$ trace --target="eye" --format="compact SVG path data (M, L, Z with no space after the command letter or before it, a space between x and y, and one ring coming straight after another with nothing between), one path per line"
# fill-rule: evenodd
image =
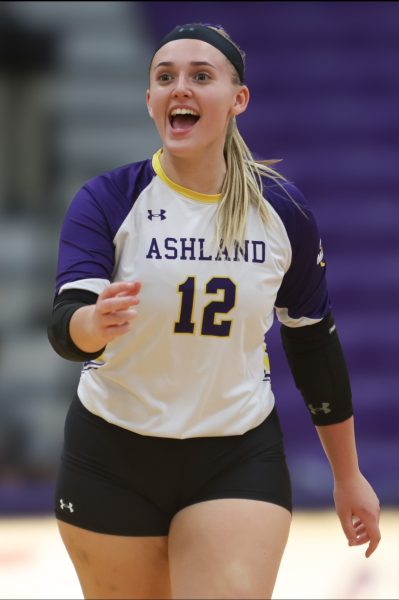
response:
M206 81L210 79L210 77L208 73L204 72L200 72L195 75L195 79L198 81Z
M169 73L161 73L157 78L158 81L163 82L167 82L171 80L172 78L171 74Z

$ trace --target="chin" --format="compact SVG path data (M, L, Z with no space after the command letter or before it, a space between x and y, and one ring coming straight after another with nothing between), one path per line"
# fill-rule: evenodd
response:
M201 149L197 146L187 140L169 140L163 142L163 146L166 151L172 155L182 158L187 158L197 153Z

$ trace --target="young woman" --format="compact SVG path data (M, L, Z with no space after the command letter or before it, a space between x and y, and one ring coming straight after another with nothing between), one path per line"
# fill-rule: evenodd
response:
M291 522L291 491L279 422L271 387L264 336L272 324L274 311L281 323L282 340L294 377L314 421L334 477L336 509L349 545L367 544L366 557L379 545L379 504L375 493L358 468L349 380L330 305L325 276L325 264L316 223L300 192L268 165L255 163L237 128L235 119L248 108L249 92L244 82L244 56L223 30L199 23L176 27L160 43L151 60L147 107L162 139L162 148L150 159L118 168L86 183L77 194L66 215L61 234L56 294L48 335L55 350L65 358L84 362L77 393L66 418L64 447L56 491L56 512L60 533L74 565L86 598L271 598Z

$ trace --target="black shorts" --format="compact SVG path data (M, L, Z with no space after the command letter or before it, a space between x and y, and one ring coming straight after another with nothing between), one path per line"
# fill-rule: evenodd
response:
M208 500L226 498L243 498L270 502L292 510L290 480L285 458L281 430L276 410L260 425L242 435L235 436L176 439L140 435L111 424L88 411L76 397L71 404L65 423L65 439L55 492L55 512L58 519L82 528L103 533L133 536L167 536L171 519L180 510L189 505Z

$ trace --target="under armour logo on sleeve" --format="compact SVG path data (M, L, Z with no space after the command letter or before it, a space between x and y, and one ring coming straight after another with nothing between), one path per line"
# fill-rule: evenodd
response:
M311 404L308 405L308 407L310 411L314 416L315 414L316 416L317 412L322 412L325 414L327 414L331 412L331 411L330 407L329 409L330 403L326 402L321 403L321 407L315 407Z
M155 218L160 218L161 220L165 220L166 218L166 210L161 208L159 213L155 213L150 209L148 209L148 217L146 217L150 220L152 220Z

